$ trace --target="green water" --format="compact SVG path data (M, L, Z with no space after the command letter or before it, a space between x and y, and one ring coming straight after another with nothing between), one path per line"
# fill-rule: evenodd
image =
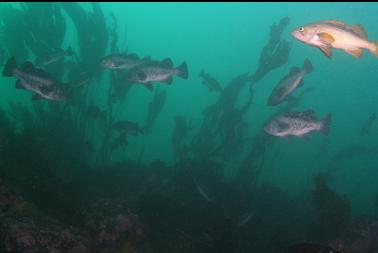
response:
M206 106L215 102L217 95L208 92L206 87L202 85L198 73L204 68L224 84L238 74L255 70L261 49L266 42L270 25L286 15L290 18L290 23L281 36L292 43L292 51L287 64L273 71L257 84L253 105L245 117L249 123L249 136L253 136L277 109L265 106L266 100L275 84L294 66L301 66L305 57L310 58L314 66L314 72L306 78L305 85L315 90L307 95L296 109L300 110L312 108L322 117L328 112L332 112L334 116L329 141L329 151L319 157L315 156L324 138L315 133L310 143L300 139L291 144L284 141L277 141L267 155L267 161L262 172L264 180L272 181L285 189L297 193L310 187L313 174L326 169L327 163L334 153L343 148L356 145L373 146L377 144L377 128L368 136L361 138L359 132L362 122L372 113L377 111L377 100L378 90L375 81L378 75L376 58L367 51L362 59L357 60L343 52L336 51L332 60L327 59L319 50L312 48L297 41L289 35L289 31L301 25L320 20L338 19L350 24L358 23L363 25L371 39L378 38L378 32L375 26L378 20L376 13L378 5L373 3L250 3L180 3L146 4L132 3L126 4L111 3L103 5L104 10L114 12L127 27L127 46L130 52L138 52L161 59L168 55L176 62L187 61L189 65L190 75L189 81L176 80L168 90L167 102L155 125L150 137L135 139L135 151L146 144L145 162L155 159L172 161L169 138L172 125L171 116L178 114L184 114L193 121L194 127L198 127L201 121L201 112ZM357 212L374 212L375 204L372 200L378 189L374 181L378 177L377 166L377 156L373 154L355 158L349 162L345 162L332 169L336 175L334 185L339 192L349 195ZM141 87L133 89L130 99L122 110L130 119L144 121L146 104L152 96ZM130 146L130 154L123 154L131 157L135 154Z
M151 130L143 136L130 136L127 148L113 152L107 164L128 160L137 160L143 149L141 163L146 165L156 160L163 160L169 165L174 165L179 159L173 155L171 136L174 126L173 116L182 115L191 121L192 129L184 142L189 143L199 130L204 118L203 109L217 102L220 94L207 90L198 74L204 69L225 86L237 75L256 72L261 51L269 39L270 26L284 17L289 17L290 22L283 32L281 38L288 41L291 46L288 62L282 66L269 72L265 77L254 85L253 103L242 119L249 124L244 137L247 141L244 150L248 150L268 120L279 111L285 108L285 104L274 107L267 107L266 102L272 90L282 77L288 73L293 66L301 67L305 58L310 59L315 70L305 78L305 85L299 89L312 88L311 92L305 94L292 110L299 111L313 109L318 117L323 118L329 111L333 116L330 133L327 137L317 132L311 134L310 140L295 138L290 142L276 137L264 153L264 162L257 177L257 184L272 183L294 198L306 196L314 189L313 176L325 172L330 178L329 185L334 191L350 198L353 215L367 214L376 217L377 212L378 174L378 156L376 152L348 157L333 163L332 158L345 148L360 146L373 148L378 145L378 125L374 124L369 135L360 136L361 125L373 113L378 113L377 96L378 61L376 57L366 50L359 60L339 50L334 50L332 60L325 57L320 50L300 42L290 35L290 31L299 26L316 21L335 19L351 24L361 24L367 32L370 40L378 40L378 4L374 3L100 3L108 26L112 23L109 14L113 13L118 21L119 51L135 53L142 57L149 56L160 61L167 57L171 58L175 66L186 60L189 71L189 79L185 81L175 76L171 85L159 83L154 85L155 89L167 91L167 99ZM115 117L145 124L149 105L154 95L141 85L133 85L125 100L114 105L112 109ZM34 111L35 104L48 105L43 101L31 102L31 92L14 89L14 78L1 78L0 107L10 114L9 101L20 103ZM105 70L98 80L91 82L86 99L103 108L107 108L106 102L109 85L109 70ZM80 51L76 28L67 14L63 12L67 25L66 35L61 48L72 47L75 52ZM86 134L98 148L101 144L104 133L100 127L94 125ZM241 158L222 161L225 175L232 177L234 168L240 163ZM88 155L89 164L95 167L101 164L96 153ZM249 95L248 87L243 87L237 103L242 104ZM83 8L91 10L89 3L82 3ZM326 149L322 150L326 142Z

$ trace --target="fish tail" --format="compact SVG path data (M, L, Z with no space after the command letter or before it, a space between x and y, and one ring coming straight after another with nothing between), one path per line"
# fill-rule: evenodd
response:
M178 72L179 70L178 76L185 80L189 79L188 78L188 70L186 62L184 62L179 66L177 68Z
M17 68L17 64L15 58L16 57L11 57L7 62L3 70L3 73L2 73L4 77L9 77L13 76L13 70Z
M306 58L303 65L303 69L306 74L311 73L313 70L313 66L309 59Z
M324 135L328 135L329 134L332 117L332 114L330 113L329 112L323 120L322 119L321 125L320 132L324 134Z
M373 41L372 44L373 46L368 49L371 51L377 58L378 56L378 41Z

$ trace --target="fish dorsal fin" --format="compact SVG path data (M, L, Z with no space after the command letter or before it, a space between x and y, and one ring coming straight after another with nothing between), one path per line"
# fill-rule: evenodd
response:
M282 115L285 117L292 118L296 118L300 116L300 113L296 112L286 112Z
M326 47L326 46L324 47L319 47L320 50L329 58L333 57L332 56L332 52L331 47Z
M165 58L167 59L164 59L161 63L164 67L171 68L173 67L173 63L171 59L169 58Z
M32 99L33 101L38 100L40 100L44 98L42 96L38 94L34 94L32 97Z
M316 120L316 118L315 111L310 109L311 110L307 110L302 113L303 118L310 120Z
M21 69L22 70L26 72L32 73L47 78L52 78L52 76L50 74L43 70L35 67L34 64L29 61L27 61L22 64Z
M355 34L361 38L367 39L368 38L368 34L367 33L364 29L360 24L356 24L348 27L346 28L351 31Z
M293 75L301 71L301 69L295 66L291 68L289 75Z
M292 67L289 72L289 73L282 77L279 82L277 86L278 87L280 87L277 89L284 89L286 88L281 86L283 85L280 85L288 79L292 77L291 76L295 74L299 71L300 71L300 69L296 70L297 69L294 69L298 67ZM207 81L204 81L204 85L206 82Z
M21 67L22 70L27 72L31 72L35 70L35 66L29 61L27 61L23 63Z
M285 94L287 87L283 85L279 85L281 86L278 86L276 90L274 90L272 94L274 95L274 93L275 93L281 96L281 95Z
M328 45L332 44L335 40L333 36L331 34L327 33L319 33L318 36L323 43L327 45Z
M351 49L347 49L344 51L348 53L349 54L350 54L356 58L360 58L362 56L363 50L359 48L353 48Z
M346 27L346 23L343 22L338 20L327 20L323 22L325 23L338 26L341 27Z
M39 76L44 78L53 80L54 78L53 76L44 70L38 68L34 68L33 72Z

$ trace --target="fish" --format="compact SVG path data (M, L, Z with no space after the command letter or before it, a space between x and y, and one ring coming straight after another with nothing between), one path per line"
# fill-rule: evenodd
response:
M371 114L367 120L366 120L362 126L360 131L360 135L363 136L369 134L374 124L377 119L377 117L376 113L372 113L374 114Z
M151 60L150 57L146 57L142 59L141 59L135 54L113 54L108 56L107 56L102 59L100 64L102 68L113 70L130 70Z
M50 100L59 101L66 101L66 96L60 82L59 82L48 73L45 71L37 68L30 62L25 62L21 67L17 67L16 59L12 56L7 62L4 68L2 73L4 77L11 77L13 76L17 78L15 86L18 89L25 89L34 92L35 94L32 98L32 100L46 99Z
M61 60L66 56L71 56L73 55L73 51L71 47L68 47L66 50L60 49L49 52L46 54L36 59L36 61L35 61L37 66L44 67Z
M360 58L362 55L363 49L366 49L376 56L378 56L378 41L370 41L366 32L363 27L359 24L349 26L344 22L337 20L325 20L327 21L316 22L301 26L293 30L291 34L293 37L302 42L311 46L319 48L328 58L332 58L332 49L336 49L343 50L356 58Z
M176 68L173 67L172 59L167 58L161 62L156 61L152 61L141 65L131 70L125 77L127 81L132 83L143 84L148 90L153 91L152 83L157 82L162 82L168 84L172 83L173 76L177 75L178 76L186 81L188 78L188 70L186 62L184 62Z
M332 117L332 113L328 113L323 120L318 121L313 110L307 110L303 112L287 112L274 118L267 123L264 127L265 132L271 135L279 137L283 137L296 136L307 138L309 133L315 131L319 131L325 135L329 135L330 126Z
M313 68L311 62L307 59L305 59L304 63L301 69L297 67L293 67L290 71L290 73L283 77L273 90L268 100L267 105L270 106L274 106L279 104L289 99L291 93L293 93L296 89L304 84L303 80L304 76L312 72Z
M112 125L112 129L118 131L121 135L122 133L131 134L135 136L139 134L144 134L144 129L140 127L138 123L129 121L118 121Z
M286 253L345 253L347 252L339 251L335 250L328 246L321 245L317 244L309 243L299 243L290 246L283 252Z
M209 90L211 91L222 92L223 90L223 88L218 81L209 74L202 70L199 75L203 80L203 84L208 87Z

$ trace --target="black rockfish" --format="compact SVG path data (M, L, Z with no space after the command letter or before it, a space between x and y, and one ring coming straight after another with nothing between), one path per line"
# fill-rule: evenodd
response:
M331 121L331 113L327 114L323 120L319 120L317 119L313 110L308 110L303 112L287 112L275 118L270 121L265 125L264 130L268 133L274 136L283 137L291 136L291 135L295 136L306 137L307 134L313 131L319 131L323 134L328 135Z
M18 89L24 89L29 90L36 93L32 98L33 100L44 99L59 101L62 101L66 99L66 96L60 82L59 82L48 73L45 71L37 68L30 62L25 62L21 67L17 67L16 59L13 57L8 60L3 70L3 76L8 77L15 76L17 79L15 86Z
M303 80L304 76L312 71L313 67L310 61L307 58L304 62L302 69L297 67L293 67L290 71L290 73L280 80L280 82L276 85L271 94L266 105L273 106L277 105L289 98L290 94L294 92L296 89L304 84Z
M153 90L152 84L155 82L161 82L171 84L173 76L177 75L183 79L188 79L188 71L186 63L184 62L178 67L174 68L171 59L167 58L161 62L156 61L152 61L132 69L126 77L126 81L133 83L137 83L145 85L149 90Z

